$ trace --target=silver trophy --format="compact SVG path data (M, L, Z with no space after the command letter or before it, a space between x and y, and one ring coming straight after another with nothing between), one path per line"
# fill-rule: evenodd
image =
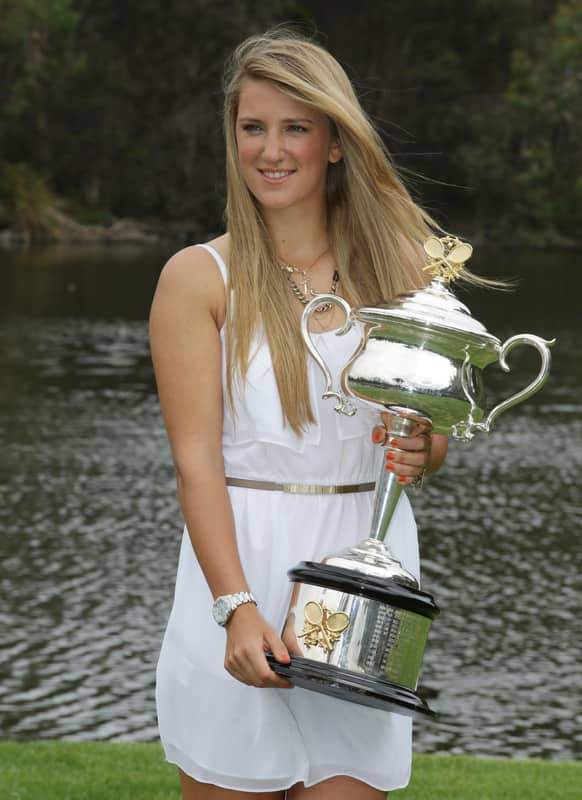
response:
M331 294L317 295L304 309L301 326L304 342L326 378L325 398L336 398L336 412L353 416L360 405L391 412L392 423L387 438L417 435L431 430L467 442L479 431L489 432L497 416L540 390L548 377L551 361L550 346L554 343L528 333L510 337L503 344L477 321L447 286L457 277L473 250L470 245L453 237L429 237L423 246L433 279L428 286L375 306L353 308L343 299ZM356 702L413 716L434 714L416 690L429 628L439 609L431 595L420 590L417 580L397 561L383 541L403 487L394 474L387 471L382 463L376 487L370 536L346 551L326 557L322 562L303 562L287 573L296 586L295 612L288 620L303 656L293 656L288 666L269 659L272 667L294 684ZM356 323L362 324L361 342L341 373L341 387L333 388L331 373L314 345L308 328L311 316L323 302L342 307L347 319L337 335L344 335ZM508 372L507 356L517 345L532 345L542 358L538 375L528 386L485 413L483 369L497 362Z

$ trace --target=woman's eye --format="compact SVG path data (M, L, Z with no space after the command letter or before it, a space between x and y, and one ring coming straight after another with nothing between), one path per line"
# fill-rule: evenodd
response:
M251 123L245 123L242 127L243 131L250 133L252 133L259 132L261 129L259 125Z
M299 124L294 124L289 126L288 130L295 133L300 133L307 132L307 128Z

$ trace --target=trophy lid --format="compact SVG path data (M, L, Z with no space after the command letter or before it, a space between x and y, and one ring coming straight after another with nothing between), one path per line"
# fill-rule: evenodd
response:
M360 307L357 311L357 317L365 321L378 322L394 318L467 335L479 339L485 344L500 344L499 340L487 331L484 325L473 317L468 307L459 300L448 287L448 283L456 279L464 267L464 263L472 253L472 246L453 237L448 236L441 239L429 237L423 245L429 261L425 269L433 273L433 278L429 285L398 296L390 301L381 303L374 307Z

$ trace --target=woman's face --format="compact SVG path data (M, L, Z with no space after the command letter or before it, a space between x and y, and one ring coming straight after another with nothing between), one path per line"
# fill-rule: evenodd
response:
M328 118L322 113L286 95L272 81L248 79L243 80L239 101L236 129L238 156L241 173L250 191L264 209L283 209L303 206L308 208L315 202L324 202L326 175L329 163L334 163L341 158L339 143L332 136Z

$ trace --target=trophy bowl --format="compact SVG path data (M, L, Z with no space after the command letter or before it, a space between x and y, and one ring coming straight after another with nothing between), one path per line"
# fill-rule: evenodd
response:
M436 432L468 443L477 432L489 432L497 416L539 391L547 379L551 363L550 346L555 343L530 334L514 335L503 343L489 332L454 295L447 285L458 276L472 252L472 246L451 236L431 237L423 244L433 278L428 286L374 306L352 308L344 299L331 294L316 295L305 308L300 328L307 348L327 380L323 398L336 398L336 412L353 416L360 405L391 412L391 426L386 439ZM344 552L327 556L321 563L303 562L288 572L294 586L294 605L286 624L291 628L302 656L292 656L290 665L281 665L269 657L272 668L289 679L292 684L359 703L413 716L429 716L433 713L416 689L429 629L439 610L431 595L421 590L415 578L397 561L383 542L403 487L382 465L376 485L370 536ZM310 316L324 303L338 305L347 315L339 337L358 324L361 331L361 341L342 371L339 389L334 389L331 373L314 345L309 329ZM496 362L508 372L507 355L520 344L534 347L540 355L541 367L533 382L486 413L483 369Z

